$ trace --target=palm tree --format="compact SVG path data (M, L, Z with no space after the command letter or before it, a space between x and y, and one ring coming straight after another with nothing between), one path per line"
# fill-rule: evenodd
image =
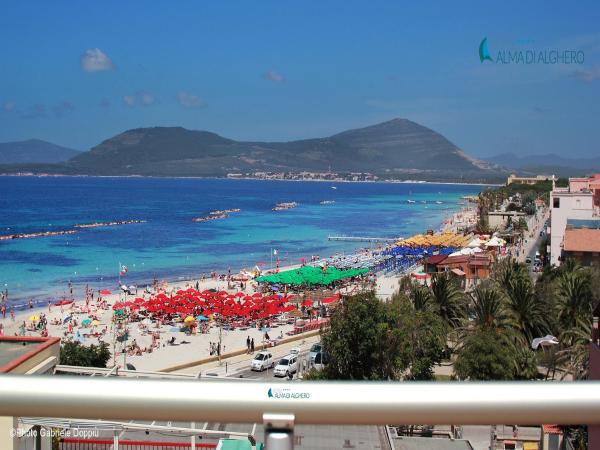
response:
M517 278L523 278L530 279L526 267L522 264L517 262L514 258L509 257L497 263L492 274L492 278L501 286L507 286L509 282Z
M588 273L579 269L568 271L562 274L559 279L558 294L559 321L562 330L570 330L577 327L579 318L591 317L592 312L593 294L591 287L591 280Z
M590 342L592 333L592 316L590 315L581 317L577 319L577 323L575 327L566 330L560 335L565 342L569 343L567 347L559 351L557 355L559 361L567 366L568 371L572 373L573 379L584 379L588 377L589 363Z
M454 280L444 273L440 274L436 274L432 277L431 286L431 293L432 299L438 312L446 324L453 328L459 327L464 317L464 298L462 292Z
M413 306L416 311L426 311L432 309L432 297L430 292L428 288L415 283L411 286L409 298L412 302Z
M505 301L499 289L489 284L482 284L469 294L473 311L473 326L480 331L488 330L502 333L511 328L512 322L510 314L506 307Z
M508 307L513 317L515 327L522 335L528 347L533 338L544 335L549 329L545 316L544 305L536 295L530 278L516 277L511 280L503 287L508 301Z

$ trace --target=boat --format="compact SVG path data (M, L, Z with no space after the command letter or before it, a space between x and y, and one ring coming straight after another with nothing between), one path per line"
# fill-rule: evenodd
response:
M436 204L443 204L443 202L441 201L436 201Z
M319 203L322 205L326 205L333 204L337 203L333 200L324 200Z
M338 188L335 186L331 186L331 189L335 190Z
M406 201L410 204L414 204L417 202L413 200L408 200Z
M292 209L298 206L299 205L295 202L280 202L282 203L277 203L272 209L272 211L280 211L285 210Z

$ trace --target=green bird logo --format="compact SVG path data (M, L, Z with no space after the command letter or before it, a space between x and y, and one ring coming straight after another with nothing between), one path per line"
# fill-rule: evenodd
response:
M492 62L494 61L491 57L488 46L487 41L487 37L485 37L481 42L479 46L479 53L480 61L482 64L484 60L488 60Z

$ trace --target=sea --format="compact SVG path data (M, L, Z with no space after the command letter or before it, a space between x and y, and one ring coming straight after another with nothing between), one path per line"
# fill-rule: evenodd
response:
M0 241L0 289L9 291L9 303L21 310L30 298L39 305L68 296L68 282L78 288L87 284L96 289L117 289L120 269L125 265L128 272L121 278L124 284L141 286L156 279L176 281L199 277L212 271L237 273L241 268L270 267L279 262L280 266L300 263L300 258L323 257L349 252L376 244L328 240L328 236L351 236L397 238L439 229L444 219L464 206L463 196L477 194L484 187L476 185L413 183L282 181L178 178L106 177L0 177L0 235L68 230L81 223L139 220L145 223L83 229L75 234ZM191 218L208 215L212 210L241 209L227 218L206 222L193 222ZM298 202L297 208L275 212L271 209L278 202ZM336 202L331 204L320 204L324 201Z

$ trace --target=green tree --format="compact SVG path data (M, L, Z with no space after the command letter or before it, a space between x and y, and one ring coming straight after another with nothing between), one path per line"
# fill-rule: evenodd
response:
M533 338L545 335L549 330L546 323L544 305L536 295L534 289L533 285L529 277L517 277L512 279L503 287L508 301L508 307L513 317L515 329L522 334L525 345L529 346Z
M73 366L96 367L105 368L110 358L110 351L107 343L103 343L96 345L85 346L78 342L69 340L63 343L60 350L60 364Z
M309 379L352 379L385 380L406 378L422 380L433 378L433 366L441 361L446 341L447 326L436 313L428 310L415 310L412 302L402 293L395 294L390 302L381 302L372 292L355 296L344 300L331 317L330 327L322 332L323 349L331 355L331 361L321 374L309 374Z
M506 332L512 325L510 314L507 310L501 291L496 287L490 284L482 284L469 294L473 310L473 326L479 331L492 331L500 334Z
M428 288L417 283L413 283L410 290L410 299L412 302L413 306L416 311L429 311L433 308L432 299L431 293Z
M447 324L452 328L456 328L460 326L464 317L465 309L464 298L463 294L455 280L445 273L436 274L432 277L431 286L431 293L433 302L438 313L443 320Z
M460 379L479 380L487 381L492 380L508 380L513 379L515 374L514 365L514 361L511 353L512 349L504 343L496 331L488 330L479 331L469 336L459 351L454 366L454 372Z

